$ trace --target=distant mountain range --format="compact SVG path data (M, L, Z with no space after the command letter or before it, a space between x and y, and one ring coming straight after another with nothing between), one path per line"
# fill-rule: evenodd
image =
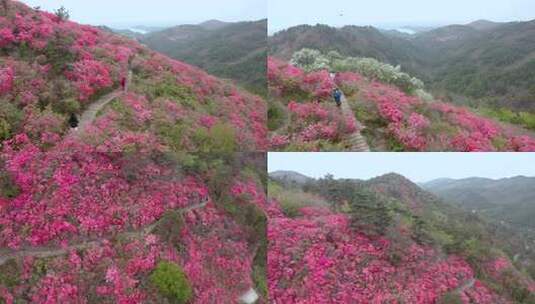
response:
M528 227L535 229L535 198L535 177L530 177L518 176L516 177L495 180L486 178L448 179L441 179L422 184L422 187L438 196L448 202L450 202L466 210L478 212L497 220L506 222L515 226L522 228Z
M324 52L335 50L346 56L371 57L395 65L401 65L402 69L425 81L435 93L461 103L465 103L464 96L498 105L518 109L535 109L535 21L499 23L483 20L479 20L465 25L452 25L431 29L420 30L411 35L401 30L382 30L369 26L348 26L336 28L325 25L301 25L278 32L269 38L269 54L289 61L294 52L304 48L318 49Z
M217 20L210 20L196 25L181 25L165 29L153 31L144 34L139 31L127 30L114 30L118 33L136 39L150 48L174 58L199 67L217 76L235 80L240 84L256 93L266 95L266 83L267 29L267 20L229 23Z

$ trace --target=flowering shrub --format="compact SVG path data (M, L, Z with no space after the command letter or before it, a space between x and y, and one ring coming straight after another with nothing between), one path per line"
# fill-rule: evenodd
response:
M247 231L224 211L218 209L209 196L207 188L196 178L177 174L172 165L153 154L135 154L131 157L123 153L102 153L74 152L60 146L66 153L42 153L22 134L9 141L5 155L6 169L20 189L20 194L14 198L0 201L2 231L0 237L0 242L18 252L18 248L60 251L48 259L25 258L18 283L6 289L0 284L0 298L30 298L35 303L85 302L93 298L100 302L131 303L162 302L164 294L160 295L144 283L159 262L179 265L183 270L183 278L191 288L191 303L206 303L215 298L232 303L253 286L251 275L254 253ZM254 182L244 179L235 181L230 192L235 200L269 210L264 191ZM168 217L177 222L178 229L159 228L165 215L180 210L177 217Z
M305 96L310 98L310 93L305 92L301 86L304 80L305 74L301 69L272 57L268 57L268 62L267 66L268 68L267 75L270 95L275 96L284 96L294 94L306 95Z
M270 140L272 149L286 149L289 145L292 149L317 150L326 145L334 145L343 143L346 138L357 130L357 125L355 119L352 115L346 115L332 104L320 103L331 99L332 92L336 85L326 69L309 73L305 73L300 69L269 56L268 61L268 71L269 89L273 96L280 98L291 98L286 102L290 117L288 134L272 134ZM299 97L302 103L295 102L293 97Z
M478 116L464 108L440 102L427 103L416 97L407 95L396 88L376 82L368 83L362 80L359 84L359 89L365 99L365 103L371 106L374 117L381 119L387 132L393 138L406 150L413 151L462 151L466 152L477 151L529 151L531 145L529 137L510 136L512 132L505 129L492 120Z
M6 170L13 176L14 182L24 192L9 202L0 216L0 222L4 228L0 233L0 245L17 248L25 244L42 245L54 241L58 242L70 240L78 235L98 236L150 224L159 218L167 209L184 207L197 202L194 198L207 196L207 189L191 177L179 182L172 179L166 182L160 180L162 176L172 174L171 170L150 163L133 168L128 179L122 172L121 154L108 155L80 150L69 153L40 152L24 135L7 142L5 153ZM139 194L139 189L152 189ZM124 198L136 197L135 202ZM40 185L49 185L45 190Z
M14 77L13 69L10 67L6 67L8 68L1 68L0 71L0 95L8 93L12 90Z
M210 128L216 124L217 120L215 117L209 115L205 115L200 118L200 124L205 127L208 128Z
M318 100L325 100L330 98L335 85L329 74L328 70L323 70L321 71L313 72L306 75L304 79L302 87L304 91L312 92L313 99Z
M15 41L15 37L13 34L12 30L8 28L3 28L1 29L0 30L0 47L4 47Z
M290 141L289 136L285 135L272 135L270 139L270 146L274 149L278 149L282 148L290 143Z
M334 214L325 208L308 207L301 211L304 216L290 219L281 214L271 217L268 229L269 248L268 255L268 278L271 300L276 303L381 303L402 301L409 303L436 303L444 294L461 286L473 278L474 274L469 265L459 257L437 258L437 254L433 249L413 244L401 255L401 262L395 266L391 264L387 254L392 242L384 238L373 240L362 234L350 229L349 219L345 215ZM478 281L474 287L465 291L475 303L488 303L501 299Z
M135 122L140 125L144 124L150 121L153 117L151 109L148 106L147 100L143 97L137 96L133 94L128 94L124 99L127 106L132 110Z
M253 287L251 276L255 249L246 230L211 200L204 180L210 179L198 172L180 170L164 152L171 150L194 151L201 146L196 136L199 129L220 130L223 121L241 150L264 150L268 144L265 117L265 101L191 66L152 52L136 42L91 27L57 19L54 15L29 8L19 1L8 1L11 13L0 19L0 97L2 105L9 104L1 111L0 128L4 128L4 116L18 123L9 126L6 139L0 146L0 168L16 189L9 198L0 198L0 246L19 271L10 274L16 283L6 286L0 282L0 301L9 303L21 299L36 303L159 303L166 300L148 285L148 278L159 262L169 262L181 266L192 291L191 303L209 303L216 299L223 303L233 303L246 291ZM123 94L102 108L95 119L87 124L84 132L69 132L66 124L70 113L85 110L98 94L108 90L118 89L117 83L130 72L132 76L128 94ZM242 203L268 208L261 186L249 184L245 177L242 182L244 190L234 198ZM171 231L173 237L163 238L159 220L170 212L185 225ZM44 251L49 255L46 259L32 253Z
M352 95L358 91L358 87L360 83L362 80L362 76L358 74L350 72L340 72L342 73L337 73L335 77L335 82L338 87L346 94L348 95Z
M510 147L511 145L513 151L524 152L531 152L535 151L535 139L531 137L527 136L513 136L510 141Z
M283 141L278 144L286 142L313 143L319 140L326 140L332 142L338 142L345 136L356 131L356 124L353 117L345 117L338 109L311 102L299 104L293 101L288 104L288 109L292 116L293 123L291 127L291 132L292 140L287 140L282 136Z
M466 108L435 101L432 96L423 91L423 82L402 72L398 68L367 58L344 58L335 52L331 52L325 56L313 50L304 50L297 53L293 61L298 67L285 63L274 58L268 58L268 71L269 89L272 96L283 102L289 102L293 100L310 101L324 101L329 99L331 90L335 85L339 87L348 95L353 95L358 92L357 114L365 126L369 126L366 135L370 141L377 145L376 150L417 151L530 151L535 149L533 137L517 134L518 131L505 128L493 120L476 115ZM282 150L286 149L313 151L330 148L326 143L338 143L333 138L339 138L334 125L315 122L303 126L304 122L291 120L288 134L277 133L271 136L272 148ZM337 73L333 84L327 72L328 67L334 69ZM313 143L318 140L326 140L321 144ZM294 136L295 130L303 135ZM307 71L315 71L307 74L301 68ZM299 113L296 120L303 116Z
M196 132L199 128L214 124L201 117L208 114L218 121L227 122L239 150L262 151L268 146L264 99L249 94L196 68L151 51L132 40L102 31L94 27L58 19L55 15L30 8L22 3L8 0L11 13L0 19L0 48L6 48L6 55L0 56L0 96L20 108L39 104L40 109L50 105L63 122L68 121L70 113L84 111L89 103L95 101L97 94L118 88L119 81L131 74L133 78L139 80L129 85L129 96L123 99L118 107L105 107L103 113L108 126L115 130L100 130L99 134L106 136L113 134L112 138L94 139L98 144L97 150L102 151L107 146L117 146L133 138L142 136L149 142L167 146L176 150L199 150L204 143L196 142ZM64 123L62 132L44 132L43 143L31 136L36 144L49 146L62 141L52 134L63 136L68 125ZM10 136L24 131L10 127ZM34 110L25 112L40 115ZM110 141L110 145L101 145L105 141ZM99 128L95 120L92 127Z
M113 84L109 74L109 70L104 63L94 60L84 60L77 62L73 65L73 69L67 73L67 77L74 82L79 92L79 96L80 100L84 101L88 100L91 96L99 90L109 87Z
M297 66L308 72L316 71L321 70L329 70L329 60L318 51L319 50L307 49L306 48L294 53L290 62L293 66Z
M291 62L291 64L301 68L308 72L323 70L335 70L339 72L349 71L363 75L371 79L394 85L406 92L413 92L424 89L424 83L420 80L411 76L406 73L402 72L400 66L395 67L391 65L380 62L378 60L371 58L347 57L345 58L335 51L331 51L326 56L317 50L307 49L306 48L294 53ZM346 77L349 75L345 75L341 77Z

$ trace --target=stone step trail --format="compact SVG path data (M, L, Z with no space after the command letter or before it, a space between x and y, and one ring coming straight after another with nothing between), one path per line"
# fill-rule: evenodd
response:
M349 137L350 150L356 152L371 152L370 148L365 138L360 132L362 125L361 123L357 121L357 130L352 134ZM350 116L354 117L354 114L349 105L345 95L342 95L342 101L341 110L345 116Z

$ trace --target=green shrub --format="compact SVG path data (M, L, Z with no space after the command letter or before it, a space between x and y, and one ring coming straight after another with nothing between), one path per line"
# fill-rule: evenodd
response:
M437 301L437 304L462 304L463 302L458 292L452 292L454 291L446 293Z
M275 102L269 102L268 115L268 128L270 131L274 131L278 129L283 125L284 121L286 115L284 109L279 103Z
M10 259L2 265L0 267L0 286L3 285L9 287L16 287L20 282L20 271L21 273L19 266L15 260L14 259Z
M388 150L392 152L405 152L406 150L405 146L398 140L392 136L389 136L387 139Z
M49 64L52 66L52 71L56 74L60 74L71 64L75 61L76 55L71 51L70 47L73 42L73 38L67 35L56 33L55 37L49 41L44 51Z
M351 200L349 203L350 207L350 216L353 228L365 231L366 234L372 236L378 236L385 235L388 231L388 229L393 222L393 217L387 201L380 197L375 192L363 187L354 187Z
M202 128L198 128L195 132L193 137L199 148L197 149L201 152L230 152L235 150L236 146L235 132L233 128L228 124L224 123L217 123L209 129Z
M521 282L519 277L514 272L510 270L506 270L500 277L501 284L505 289L502 291L509 293L516 303L535 303L535 295L529 291L529 290L525 285L525 283Z
M69 99L62 100L53 105L53 111L66 114L71 113L76 113L80 111L81 106L79 102L76 99L72 98L67 98Z
M11 103L0 99L0 104L3 104L0 108L0 142L10 138L18 127L22 121L23 117L22 111L15 106Z
M11 127L8 122L4 119L0 118L0 142L5 140L11 137Z
M183 219L181 215L178 211L171 210L164 213L154 229L154 234L158 235L161 241L165 242L178 248L180 247L180 233L182 229L183 225Z
M3 166L0 162L0 198L12 198L17 197L20 192L20 190L14 183L11 177L2 167Z
M150 276L150 280L154 286L158 289L161 294L178 303L186 303L193 297L193 291L191 285L181 267L173 263L163 261L158 264L156 268Z
M152 98L151 99L161 98L159 97L169 98L186 107L191 108L195 107L197 103L197 99L190 88L183 86L179 85L172 79L159 83L150 87L149 91Z
M480 108L479 112L486 116L497 119L501 121L519 125L529 129L535 130L535 113L527 112L516 112L506 108Z
M170 147L172 151L183 151L183 146L182 142L184 135L185 128L184 125L180 124L171 125L167 123L162 121L162 123L155 122L156 127L158 135L166 141L166 145Z

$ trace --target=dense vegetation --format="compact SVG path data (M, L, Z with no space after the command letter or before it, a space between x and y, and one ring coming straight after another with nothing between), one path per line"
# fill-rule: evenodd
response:
M17 147L9 148L2 158L1 176L4 181L0 199L0 299L9 304L14 299L39 303L106 302L129 303L161 302L168 298L179 303L206 303L216 298L222 302L236 302L241 295L253 287L265 299L265 228L265 156L261 154L162 154L154 150L144 154L120 153L94 153L64 149L64 153L42 153L34 150L27 143L19 142Z
M240 84L258 94L266 95L266 69L265 60L267 56L267 19L253 22L247 22L227 23L215 21L210 21L197 25L185 25L147 34L140 38L140 41L150 47L171 57L199 67L216 76L235 80Z
M30 8L17 1L0 1L0 303L162 303L169 302L208 303L214 300L224 303L234 303L247 291L255 289L263 300L267 297L265 278L266 264L265 155L253 153L232 153L238 150L263 150L266 146L265 101L191 66L156 53L131 40L91 27L69 21L64 11L53 14ZM68 124L72 113L80 116L80 130L72 130ZM110 102L95 108L103 99Z
M270 57L268 61L268 77L270 97L268 116L272 133L270 139L272 148L277 150L298 151L308 151L325 150L340 151L348 148L347 137L358 129L353 115L345 115L330 101L332 92L336 85L327 70L307 73L296 67ZM271 123L278 120L280 123Z
M13 139L17 135L24 134L40 148L48 148L67 138L90 144L98 151L120 151L141 145L161 146L161 150L188 150L192 151L233 150L257 151L266 148L265 103L260 97L248 93L227 82L215 78L198 69L156 53L131 40L105 32L93 27L80 25L60 18L56 15L31 9L19 2L8 1L0 10L0 140ZM79 137L69 136L67 121L71 113L81 114L101 97L110 92L119 92L120 82L131 77L127 93L119 94L112 103L99 111L95 120L84 122L89 124Z
M307 48L317 49L323 52L336 51L345 56L368 57L394 65L401 65L402 69L425 81L433 92L449 99L493 107L504 107L514 110L528 110L532 112L535 108L534 68L535 30L535 21L528 22L492 23L482 26L482 22L465 25L454 25L422 32L412 36L389 31L380 31L372 27L347 26L338 29L323 25L294 27L280 32L269 38L270 55L283 59L289 60L294 52ZM459 94L470 98L466 101L459 98Z
M529 303L533 301L534 282L522 266L512 264L513 254L509 252L522 248L502 235L496 235L492 225L476 216L446 204L399 175L390 174L367 181L353 180L336 180L330 176L317 180L311 179L304 183L295 183L273 179L269 182L269 198L274 204L282 199L280 212L271 212L268 231L270 243L268 275L272 300L289 302L312 301L321 303L348 302L471 303Z
M527 131L511 126L505 125L476 113L471 109L439 101L423 90L423 82L392 66L374 60L342 56L335 52L331 52L325 55L317 51L305 49L295 54L292 61L300 67L292 65L271 57L268 58L268 76L270 95L269 106L270 136L271 146L277 150L303 150L307 151L324 150L350 150L350 146L345 145L344 137L353 132L360 131L372 149L378 151L458 151L462 152L483 151L535 151L535 139ZM354 113L342 112L327 101L332 100L331 93L334 87L340 88L346 94L348 106L352 108ZM335 79L329 78L329 70L336 72ZM363 125L358 127L357 121Z

